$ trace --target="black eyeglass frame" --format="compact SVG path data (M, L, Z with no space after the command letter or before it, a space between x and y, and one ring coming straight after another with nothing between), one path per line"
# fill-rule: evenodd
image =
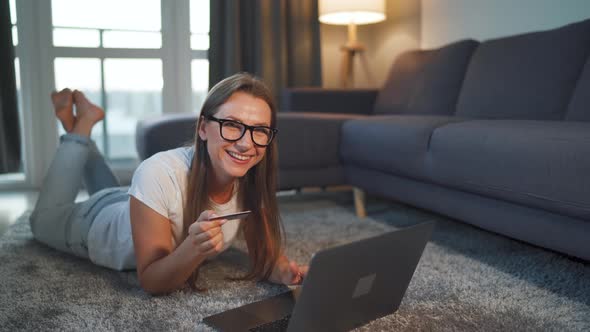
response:
M211 115L203 116L207 120L214 121L219 123L220 136L225 140L231 142L239 141L245 135L246 131L250 131L252 142L256 145L262 147L268 147L272 142L278 133L278 129L265 126L251 126L235 120L225 119L220 119L215 117ZM244 129L239 137L235 139L228 139L223 136L222 129L224 122L234 123L240 125L244 127ZM253 133L256 128L262 128L270 130L271 136L268 143L265 145L260 144L255 141Z

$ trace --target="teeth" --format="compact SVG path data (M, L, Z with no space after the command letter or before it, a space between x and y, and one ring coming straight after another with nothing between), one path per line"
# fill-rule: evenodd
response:
M227 152L233 157L237 159L245 161L246 160L251 159L249 158L251 157L242 155L229 151Z

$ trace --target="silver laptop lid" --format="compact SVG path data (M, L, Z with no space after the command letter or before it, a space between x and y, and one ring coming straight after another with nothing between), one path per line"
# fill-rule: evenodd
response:
M346 331L365 324L370 321L392 313L398 309L428 240L434 228L434 222L426 222L420 224L393 231L374 237L320 251L311 260L309 272L302 286L302 291L297 301L287 331Z

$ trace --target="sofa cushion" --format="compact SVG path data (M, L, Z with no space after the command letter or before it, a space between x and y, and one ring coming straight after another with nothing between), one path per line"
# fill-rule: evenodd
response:
M518 120L476 120L457 123L453 123L436 129L432 136L430 147L430 172L433 181L449 187L563 214L590 220L590 178L588 174L590 167L590 123L578 122Z
M482 118L557 120L563 120L572 93L590 50L590 19L557 29L492 40L481 43L472 57L459 98L456 114L460 116Z
M355 165L361 167L380 171L392 174L409 176L418 179L423 179L427 177L425 173L425 160L431 135L434 129L452 122L462 121L457 117L435 116L387 115L389 116L373 116L363 119L346 121L342 129L342 142L340 148L341 161L345 165Z
M397 58L392 67L384 85L378 94L374 110L374 114L425 114L450 115L454 113L458 96L469 60L478 43L473 40L465 40L432 50L417 50L404 53Z
M590 121L590 56L587 60L579 79L570 102L566 118L567 121Z

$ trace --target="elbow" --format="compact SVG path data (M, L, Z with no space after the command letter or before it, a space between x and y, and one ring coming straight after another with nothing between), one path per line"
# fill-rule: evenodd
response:
M149 274L143 273L138 270L137 272L139 284L142 289L147 293L154 296L166 295L170 293L175 289L171 289L168 287L162 287L163 283L153 280L153 278L150 278Z
M141 288L147 293L153 296L157 296L166 295L172 292L172 290L163 288L161 287L157 284L149 281L144 278L139 278L139 283Z

